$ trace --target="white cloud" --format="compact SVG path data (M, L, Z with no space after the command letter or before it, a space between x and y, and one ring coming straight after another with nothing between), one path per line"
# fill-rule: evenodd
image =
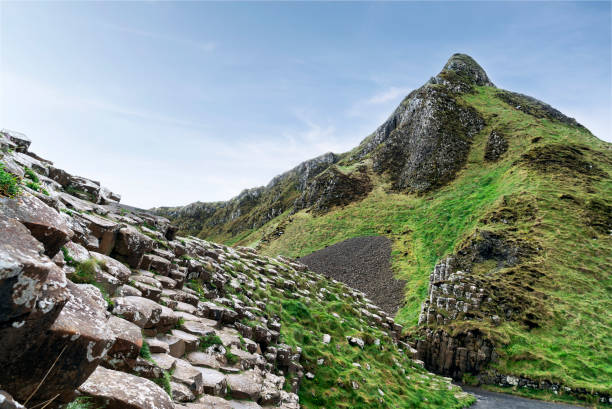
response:
M396 101L399 97L403 98L410 93L411 89L407 87L391 87L373 96L367 100L367 104L379 104L386 103L392 101Z
M181 38L160 33L131 28L132 27L124 27L106 23L102 23L101 25L108 29L118 32L136 35L137 36L168 42L180 45L197 49L201 51L210 52L216 49L218 45L215 41L196 41L185 38Z

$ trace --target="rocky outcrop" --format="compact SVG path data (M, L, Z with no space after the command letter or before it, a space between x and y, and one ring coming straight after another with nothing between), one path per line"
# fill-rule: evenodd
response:
M441 72L424 86L410 93L390 117L371 135L366 138L354 152L339 155L328 153L303 163L293 169L274 178L267 186L246 190L236 197L226 202L210 203L194 203L183 207L153 209L159 214L173 220L178 226L181 233L195 234L204 239L218 235L236 235L248 229L256 229L288 210L293 212L305 209L321 212L336 204L344 205L363 198L371 189L367 175L354 172L347 176L332 166L343 160L353 164L371 156L375 172L391 175L394 189L422 192L436 188L450 181L465 164L473 136L483 128L484 121L475 110L460 103L456 97L472 90L474 86L494 86L483 69L470 57L464 54L455 54L448 61Z
M320 173L338 161L339 157L332 153L327 153L316 158L304 162L289 171L275 177L265 186L244 190L237 196L225 202L207 203L196 202L183 207L173 208L158 208L153 210L158 214L171 218L178 227L180 233L198 235L203 238L228 231L235 234L246 229L256 229L291 208L296 199L305 190L308 183Z
M473 108L465 107L458 103L447 87L428 84L418 90L401 103L405 108L396 127L372 153L374 170L380 173L389 173L395 189L423 192L442 185L453 179L458 170L462 168L467 158L473 137L484 126L484 122Z
M461 380L464 374L477 374L486 369L491 361L495 361L496 355L494 344L477 330L467 331L452 335L442 329L435 330L429 328L421 333L422 338L416 344L419 358L425 363L426 367L435 372Z
M378 334L379 339L354 337L354 329L334 342L364 350L384 337L398 356L400 326L361 293L308 270L306 266L288 259L263 257L250 248L232 248L191 237L175 237L175 230L166 219L135 208L100 202L83 184L79 189L90 194L76 194L69 185L41 178L41 184L56 201L59 212L27 192L12 199L0 198L0 365L0 389L29 406L59 405L81 397L96 405L111 408L153 408L210 407L243 407L247 398L249 407L299 409L298 391L308 365L311 381L318 365L313 356L303 356L301 346L282 343L282 308L303 308L313 302L326 303L339 300L356 315L368 334ZM42 173L53 173L58 180L80 180L39 159ZM316 166L335 159L331 157L307 165L295 175L316 171ZM10 159L15 152L6 151L2 160ZM336 312L329 319L343 320Z
M154 382L146 379L121 372L109 370L99 366L86 382L79 387L79 392L85 396L90 397L92 402L99 407L111 409L173 409L174 406L170 398L163 389L159 388Z
M7 217L17 220L29 229L31 234L45 246L45 254L52 258L59 251L62 246L72 238L73 233L57 211L47 205L26 191L24 194L16 198L0 198L0 213Z
M361 199L365 197L372 189L372 185L367 174L365 167L358 171L347 175L343 173L337 168L332 166L317 176L308 183L301 195L296 201L294 205L294 212L304 209L309 209L315 213L324 213L336 206L343 206Z
M501 131L497 130L493 130L490 134L485 148L485 160L494 162L498 160L508 149L508 142Z
M502 100L514 108L537 118L545 118L558 121L565 124L578 127L583 128L575 119L566 116L549 105L535 98L522 94L504 90L497 91L497 96Z

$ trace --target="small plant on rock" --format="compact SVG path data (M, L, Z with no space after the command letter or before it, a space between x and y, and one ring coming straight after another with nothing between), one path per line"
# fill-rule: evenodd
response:
M0 196L12 198L18 195L21 190L19 186L19 182L16 176L4 170L4 164L0 163Z
M94 409L92 402L90 402L88 397L78 397L73 401L66 405L65 409Z
M33 170L29 168L25 168L25 177L31 180L31 181L35 183L39 183L39 179L37 175Z
M199 349L203 351L214 345L223 345L223 343L221 339L217 335L213 334L211 334L204 336L200 337Z
M232 365L236 364L239 360L239 357L231 352L229 349L227 349L225 355L226 358L229 364Z

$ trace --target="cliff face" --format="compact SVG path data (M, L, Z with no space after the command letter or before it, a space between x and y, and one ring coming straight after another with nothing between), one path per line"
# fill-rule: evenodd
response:
M217 224L214 230L202 230L200 235L256 247L265 254L301 257L339 243L338 248L348 247L352 238L383 235L392 240L391 263L396 279L405 281L404 302L397 310L395 319L405 326L410 342L430 370L465 381L490 383L506 387L526 387L602 401L609 399L610 372L604 365L612 345L600 336L611 324L606 266L612 263L611 217L612 163L611 145L599 140L573 119L535 98L496 88L482 68L467 55L454 54L439 74L408 95L388 119L356 148L309 173L304 184L294 185L280 201L257 201L256 209L274 209L281 203L284 212L256 228L239 221ZM342 252L331 249L326 253L342 253L341 257L330 262L343 277ZM385 282L374 285L350 278L365 288L385 288ZM218 220L211 214L205 222L214 225ZM246 221L255 212L240 215Z
M172 219L182 231L202 237L227 239L246 231L258 228L286 211L292 212L313 206L323 190L326 196L346 197L335 205L344 205L363 197L363 183L353 183L356 188L356 195L346 195L345 184L351 182L340 174L332 175L331 165L336 163L351 164L371 157L373 170L378 173L390 175L395 190L421 192L441 186L450 181L465 162L474 134L484 127L484 122L475 110L458 102L456 96L471 90L474 85L492 85L483 69L470 57L463 54L456 54L451 57L438 76L408 96L385 123L361 143L356 152L337 155L329 153L303 163L291 170L274 178L267 186L246 190L236 197L226 202L212 203L194 203L183 207L153 209L156 213ZM316 205L315 211L320 212L322 206ZM327 180L326 186L322 186L323 179Z
M178 227L180 232L199 236L203 238L214 237L230 237L251 229L256 229L288 210L292 209L295 201L304 191L308 183L323 171L338 160L338 156L332 153L327 153L316 158L304 162L287 172L273 178L267 186L244 190L237 196L226 202L207 203L197 202L181 207L164 207L153 209L155 213L170 218Z
M396 407L461 408L473 400L447 379L430 374L413 357L415 353L401 338L402 327L359 292L308 270L304 264L282 257L266 257L247 247L233 248L192 237L177 236L175 226L166 218L119 203L119 196L101 187L99 182L67 173L29 151L30 141L23 135L5 130L0 133L0 367L0 406L12 408L35 407L59 408L72 401L97 407L141 409L232 408L281 408L288 409L329 407L380 408ZM270 190L288 181L305 187L309 173L335 158L329 155L292 170L270 184ZM262 191L247 191L236 201L245 204L262 196ZM398 381L390 386L386 377L392 376ZM419 385L412 384L409 377L419 377ZM414 396L429 398L425 401L413 402Z

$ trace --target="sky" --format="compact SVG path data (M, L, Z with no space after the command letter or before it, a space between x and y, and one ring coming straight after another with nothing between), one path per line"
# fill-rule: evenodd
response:
M528 94L546 102L582 123L600 138L612 142L611 2L299 2L0 2L0 127L22 132L32 139L31 150L71 173L95 179L122 196L122 203L143 207L184 205L191 202L227 200L246 188L265 185L272 177L326 151L343 152L353 148L387 118L404 96L438 73L453 52L467 53L478 61L498 87Z

